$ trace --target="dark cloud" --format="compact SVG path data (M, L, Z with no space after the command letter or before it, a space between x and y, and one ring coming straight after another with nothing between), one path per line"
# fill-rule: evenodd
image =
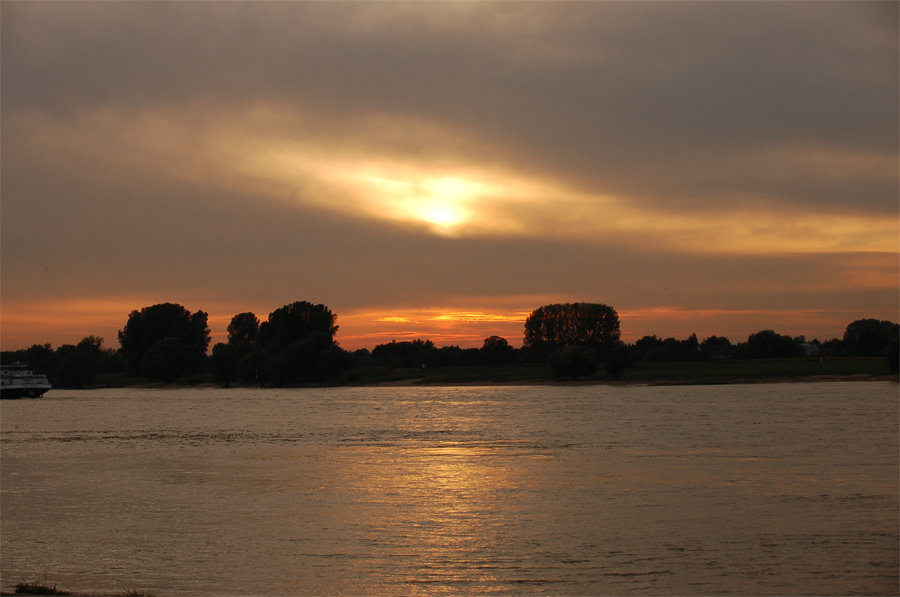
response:
M776 151L787 168L792 168L791 153L822 152L894 160L898 154L898 28L892 3L812 3L451 3L412 5L405 3L66 3L5 3L3 26L3 102L5 110L41 109L63 114L85 109L151 107L204 103L236 109L261 101L291 104L327 120L347 121L373 114L413 116L468 132L490 146L499 161L528 170L548 172L582 188L681 209L704 207L736 195L829 208L896 212L896 168L879 170L879 175L835 177L829 165L790 177L760 161L760 156Z
M6 306L40 298L167 295L167 300L220 301L277 306L293 300L315 300L339 309L446 305L474 298L555 297L608 302L623 310L670 306L716 310L859 309L880 315L896 312L896 252L791 253L763 248L743 254L712 242L682 246L651 225L675 216L720 217L722 227L743 225L736 208L796 219L798 235L820 213L896 219L898 210L898 7L892 2L723 3L665 2L494 3L4 2L0 5L0 133L3 147L2 294ZM484 216L514 215L529 226L522 234L443 237L418 224L380 221L354 210L349 199L308 172L318 150L337 164L379 154L451 172L465 162L567 190L536 207L511 200L483 207ZM642 208L648 224L588 237L565 234L603 210L602 195ZM265 168L241 170L255 151L263 163L296 146L291 180L263 176ZM592 211L559 214L579 201L598 203Z
M859 284L850 279L867 261L851 254L740 255L660 251L648 243L585 242L534 238L449 238L432 235L427 229L356 218L300 204L263 200L244 193L171 179L136 170L110 176L98 171L55 169L56 177L43 176L14 154L5 159L4 193L33 200L4 203L2 246L4 283L3 300L124 293L165 293L261 304L307 297L355 310L373 306L438 305L464 297L564 295L640 307L662 304L689 304L696 308L797 308L837 302L845 308L858 301ZM870 274L876 278L897 269L896 256L886 256ZM834 292L830 286L847 287Z

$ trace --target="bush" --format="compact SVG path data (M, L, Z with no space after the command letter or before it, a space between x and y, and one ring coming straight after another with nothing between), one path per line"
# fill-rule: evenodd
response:
M890 372L895 374L900 372L900 339L895 337L891 342L888 348L888 354L887 359Z
M56 584L51 586L37 581L29 582L24 581L15 585L14 590L15 594L44 595L70 595L70 592L58 589Z
M627 368L632 367L632 360L630 351L624 345L620 344L614 348L607 361L606 366L607 373L614 379L619 379Z
M596 372L598 365L598 360L596 352L590 349L580 346L569 345L557 350L551 354L548 360L554 378L571 377L573 381L580 377L589 376Z
M86 353L77 349L74 349L66 352L60 361L54 373L54 385L67 388L85 388L93 383L99 366L98 360Z

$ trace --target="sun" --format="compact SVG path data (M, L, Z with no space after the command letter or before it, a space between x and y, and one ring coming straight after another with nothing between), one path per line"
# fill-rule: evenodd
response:
M460 207L449 202L441 201L435 201L433 202L426 202L419 211L417 215L418 219L441 229L449 229L459 225L467 219L466 215Z
M453 176L436 177L419 175L407 176L364 175L362 179L371 184L375 191L374 195L380 199L373 202L379 209L379 215L395 219L421 223L430 227L434 232L444 235L450 235L474 217L472 204L477 197L482 196L489 190L487 184Z
M423 181L420 185L422 191L419 196L413 198L413 217L445 232L466 222L472 216L467 204L483 190L483 185L474 181L453 177L443 177Z

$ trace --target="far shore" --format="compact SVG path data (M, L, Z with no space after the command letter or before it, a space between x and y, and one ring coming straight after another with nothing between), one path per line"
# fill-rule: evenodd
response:
M706 381L682 382L660 381L656 382L611 380L574 380L510 381L429 382L425 378L397 381L381 382L363 385L333 386L291 386L295 387L458 387L469 387L490 386L507 387L552 386L557 387L597 386L631 387L664 386L723 385L781 383L853 382L900 382L898 375L873 376L864 374L848 376L815 376L773 379L769 378L755 379L751 378L726 381ZM157 387L188 388L193 386L157 386L146 387ZM210 384L202 387L220 387Z
M350 387L454 387L495 386L499 387L538 386L571 387L600 385L613 387L730 385L735 384L841 382L899 382L898 374L891 373L886 358L834 357L830 358L811 358L736 360L729 359L688 362L641 362L628 369L617 379L602 369L591 375L574 379L553 377L547 364L527 364L401 368L369 364L357 366L343 374L339 380L319 383L264 385L262 389ZM122 388L161 390L233 388L258 389L259 385L234 383L227 387L216 384L211 372L182 378L173 383L149 382L145 379L121 374L100 374L86 390ZM71 389L57 386L48 393Z
M723 381L660 381L580 380L568 381L560 380L516 381L429 381L423 378L376 382L368 384L293 385L287 386L267 387L232 385L227 388L211 383L189 384L176 384L150 383L116 386L96 386L78 389L56 388L56 391L87 391L105 389L145 389L150 390L229 389L233 390L246 389L278 390L295 389L369 387L373 388L412 387L532 387L540 386L553 387L583 387L598 386L621 387L644 387L728 385L830 383L838 382L853 383L887 382L900 383L900 376L894 375L873 376L869 375L850 375L848 376L815 376L784 378L752 378ZM10 594L0 592L0 596Z
M899 382L900 376L887 372L886 365L881 372L877 363L862 363L862 367L849 367L844 371L814 372L796 371L798 363L780 361L752 366L753 371L742 371L726 366L719 370L704 364L660 364L659 370L640 370L630 376L627 372L620 380L599 375L577 379L557 379L534 372L511 375L506 367L495 371L485 370L472 373L460 368L434 368L424 373L420 370L398 370L383 376L366 376L360 379L349 379L341 383L309 384L294 384L282 386L265 386L233 384L228 388L260 389L351 387L456 387L495 386L499 387L538 386L570 387L603 385L603 387L719 385L777 383L858 382ZM198 380L197 383L180 383L144 382L116 384L98 384L88 389L97 389L117 387L143 389L180 389L199 388L214 389L224 387L207 380ZM874 370L859 371L866 368Z
M212 383L184 384L146 383L117 386L96 386L76 389L86 391L101 389L151 389L172 390L195 389L261 389L266 390L318 388L385 387L529 387L539 386L562 387L597 386L626 387L726 385L786 383L792 384L834 382L900 382L900 376L894 375L873 376L862 374L846 376L816 376L785 378L750 378L725 381L645 381L599 380L594 379L578 380L495 381L430 381L426 378L417 378L359 384L312 384L273 386L242 385L234 384L226 387ZM57 388L57 390L73 390L70 388Z

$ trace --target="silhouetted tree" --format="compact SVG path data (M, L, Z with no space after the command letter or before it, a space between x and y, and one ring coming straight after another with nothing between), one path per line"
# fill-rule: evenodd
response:
M696 334L693 334L686 339L681 341L671 337L661 340L654 335L643 337L634 343L634 353L640 360L653 362L658 361L676 362L685 361L694 361L706 357L700 351L699 344Z
M895 374L900 372L900 338L895 336L892 340L888 348L887 360L888 360L889 371Z
M734 358L748 359L771 358L779 358L803 356L804 350L789 336L778 334L772 330L763 330L750 335L746 343L739 344L735 349L733 354Z
M245 312L233 316L230 323L227 328L228 336L228 343L232 345L244 345L251 346L256 343L259 335L260 321L254 313L250 312Z
M660 348L662 344L662 340L655 335L647 335L634 342L634 347L637 358L648 361L656 360L656 356L660 352Z
M35 344L26 349L22 349L11 351L3 351L0 354L0 362L5 365L9 364L22 363L28 366L28 368L35 372L49 375L51 363L55 353L50 343L44 344Z
M456 345L451 345L438 348L433 355L430 355L430 363L438 367L465 366L469 366L477 364L480 353L480 349L474 348L468 348L464 349Z
M214 347L212 355L212 366L216 381L220 385L227 386L236 381L241 380L246 383L258 383L258 365L265 357L263 352L258 349L258 345L260 322L256 315L250 311L234 315L227 328L228 336L228 344ZM250 353L257 353L253 358L249 358Z
M417 340L412 341L392 342L375 346L371 354L373 360L382 364L396 367L413 368L419 368L423 366L434 366L438 351L431 340Z
M266 385L278 387L284 386L288 382L290 375L290 364L287 358L282 353L276 354L269 354L261 364L260 371L260 376Z
M681 342L682 353L686 360L694 361L700 359L700 350L699 341L696 334L692 333L688 338Z
M310 380L315 381L323 381L340 378L348 371L354 367L354 359L351 353L342 349L341 347L334 343L329 346L319 353L316 363L310 374Z
M269 314L268 320L260 325L259 332L259 343L264 347L280 353L291 344L305 340L310 336L317 333L324 333L332 340L339 328L336 324L337 315L333 313L324 305L300 301L282 307Z
M180 338L172 337L166 337L155 343L150 349L145 352L141 362L141 372L148 379L152 381L163 381L167 383L172 383L181 376L195 370L195 361L191 346Z
M238 379L238 368L240 360L239 349L233 344L218 343L213 347L212 354L212 367L214 378L217 384L227 387L232 383Z
M632 367L632 362L631 353L623 343L619 342L611 352L607 360L606 367L607 373L614 379L620 379L626 369Z
M189 360L185 372L199 370L204 363L210 340L210 330L207 323L208 314L200 310L193 314L181 305L170 303L163 303L143 308L139 311L132 311L123 330L119 331L118 336L122 354L131 373L136 375L141 373L143 358L148 350L162 340L168 338L177 338L188 348Z
M323 373L322 361L327 351L334 346L331 336L324 332L316 332L297 342L290 344L284 352L289 364L289 379L297 381L321 381L327 378Z
M93 335L84 337L76 346L76 349L95 358L99 365L99 361L103 358L103 351L102 346L104 338Z
M711 358L718 359L730 357L733 350L733 346L729 339L725 337L719 337L714 335L707 338L700 343L700 347L701 351L707 354Z
M514 362L516 358L516 353L514 348L510 345L506 339L498 336L492 336L485 339L483 345L478 353L478 362L482 364L491 365L497 365L508 364Z
M83 388L91 385L104 364L107 353L102 348L103 339L94 335L83 338L77 345L65 344L54 351L49 344L35 345L23 351L17 351L12 355L4 353L2 362L22 362L38 373L45 373L56 388Z
M842 340L837 338L833 338L820 343L820 354L824 356L834 357L835 356L846 356L846 349Z
M63 345L56 351L53 369L50 377L54 386L60 388L84 388L92 384L100 365L99 355L87 350L71 345Z
M253 313L242 313L234 316L228 328L230 342L213 353L213 368L219 383L226 384L238 379L243 381L278 386L293 383L319 382L338 377L353 366L354 359L333 340L338 328L336 322L337 316L324 305L299 301L284 306L270 313L267 320L260 324ZM228 371L233 366L234 374Z
M886 320L866 319L861 319L848 324L843 337L843 343L848 353L852 355L863 356L886 356L888 352L891 341L900 335L900 325Z
M545 305L532 312L526 320L523 346L539 361L555 351L568 345L584 347L598 351L600 358L605 358L619 340L620 335L618 315L612 307L597 303L568 303Z
M239 358L237 366L237 378L243 382L255 385L262 385L264 380L263 374L268 354L257 347L254 348Z

